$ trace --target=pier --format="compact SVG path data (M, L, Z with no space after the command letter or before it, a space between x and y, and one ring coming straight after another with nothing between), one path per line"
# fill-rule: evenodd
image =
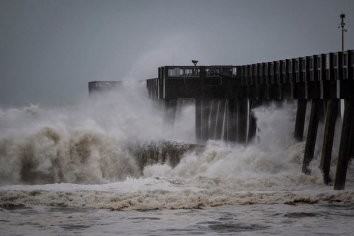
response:
M307 104L311 104L310 117L307 133L302 170L304 174L310 174L309 164L314 157L318 125L323 119L325 124L320 167L323 173L325 184L330 183L329 175L336 120L339 116L340 101L344 103L344 114L342 118L342 129L340 133L340 143L336 173L334 184L334 189L339 190L344 189L349 159L354 156L354 50L323 54L238 66L226 65L204 66L181 66L164 66L158 68L158 77L146 80L149 97L154 100L160 101L165 107L168 119L174 121L178 99L195 99L195 134L199 143L204 143L210 139L248 144L254 137L257 127L256 119L253 114L253 108L272 102L280 102L293 100L297 102L297 110L294 127L294 136L296 140L303 141L305 119Z
M107 92L118 87L123 82L119 81L90 81L88 84L88 90L90 95L91 95L103 92Z

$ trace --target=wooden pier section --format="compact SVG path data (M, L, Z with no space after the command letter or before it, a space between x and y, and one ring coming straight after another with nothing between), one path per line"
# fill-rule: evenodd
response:
M202 143L210 139L221 140L232 142L247 143L251 141L257 130L256 121L252 109L272 101L280 102L284 100L297 100L297 111L294 127L294 137L299 141L303 140L305 119L307 104L311 103L310 119L307 133L302 171L306 174L310 174L309 165L314 155L318 125L322 117L325 117L325 127L322 147L321 166L325 184L331 183L329 176L334 132L340 101L344 101L345 105L344 115L342 119L342 126L338 159L334 189L339 190L344 189L348 165L349 161L354 155L354 50L316 55L240 66L164 66L158 68L158 78L147 79L147 87L150 99L161 100L169 113L168 118L173 120L173 113L178 99L195 99L195 131L197 140Z

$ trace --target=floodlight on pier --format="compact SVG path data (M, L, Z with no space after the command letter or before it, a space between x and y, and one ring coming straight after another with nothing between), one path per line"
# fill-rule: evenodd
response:
M344 21L345 17L346 17L344 13L342 13L341 15L340 13L341 22L339 26L337 27L340 28L341 28L342 38L342 52L344 52L344 33L348 31L347 30L345 27L346 23Z
M197 66L198 60L192 60L192 63L195 65L193 66Z

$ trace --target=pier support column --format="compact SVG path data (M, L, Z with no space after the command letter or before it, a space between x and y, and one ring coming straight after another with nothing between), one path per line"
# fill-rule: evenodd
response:
M247 143L251 142L254 137L255 137L257 129L257 120L253 111L251 110L250 109L249 122L249 128L247 140Z
M201 142L202 138L202 109L201 100L200 98L196 98L195 101L195 130L196 138L197 142Z
M354 100L345 100L345 107L343 119L342 130L339 151L338 160L336 173L336 177L334 187L335 190L342 190L345 188L345 184L348 165L350 159L353 154L354 132Z
M169 124L174 124L176 114L177 106L177 99L169 99L164 101L165 103L165 122Z
M210 120L209 122L210 116L210 107L211 103L209 99L196 98L195 102L196 126L195 128L197 141L200 143L203 143L209 139L209 126Z
M209 139L215 140L216 128L217 122L218 104L218 100L216 99L211 99L210 106L210 111L208 121L208 127Z
M241 143L245 143L247 138L248 116L248 100L246 99L239 99L237 102L237 142Z
M308 129L306 142L305 149L304 157L303 161L302 172L306 174L310 174L311 172L308 167L314 156L314 152L316 141L317 132L320 115L319 115L321 107L321 103L320 100L316 99L312 100L311 109L310 119Z
M257 130L257 118L256 118L254 113L253 108L257 108L256 107L261 105L261 101L259 100L252 100L251 102L250 100L249 111L249 128L248 132L247 143L251 142L254 137L255 137Z
M225 120L225 106L226 100L224 99L218 99L217 102L216 111L217 109L216 115L216 119L215 130L214 139L217 140L222 140L223 138L222 136L223 132L223 128Z
M228 101L228 105L227 130L228 131L224 133L227 135L227 138L224 139L231 142L235 142L237 138L237 100L235 99L229 99Z
M202 99L202 138L203 142L206 142L210 137L210 132L211 112L212 100L210 99Z
M322 149L321 158L320 169L322 170L324 182L325 184L329 184L331 180L329 175L332 153L333 142L335 130L335 125L338 114L338 110L339 100L335 99L330 99L332 100L327 101L327 105L325 117L325 125L323 142Z
M303 99L298 99L297 112L296 116L295 131L294 136L296 140L301 141L303 140L303 134L304 130L305 118L306 112L307 100Z

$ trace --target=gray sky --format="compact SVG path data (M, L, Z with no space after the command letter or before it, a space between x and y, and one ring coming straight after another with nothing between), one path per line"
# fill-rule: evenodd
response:
M93 80L111 80L134 79L141 80L156 76L158 66L172 64L191 64L190 60L196 58L204 65L215 64L243 64L309 55L340 50L339 13L344 12L347 16L346 49L354 49L354 0L216 0L212 1L192 0L187 1L181 0L110 1L106 0L0 0L0 106L13 106L37 103L46 105L57 104L69 104L87 95L87 82Z

